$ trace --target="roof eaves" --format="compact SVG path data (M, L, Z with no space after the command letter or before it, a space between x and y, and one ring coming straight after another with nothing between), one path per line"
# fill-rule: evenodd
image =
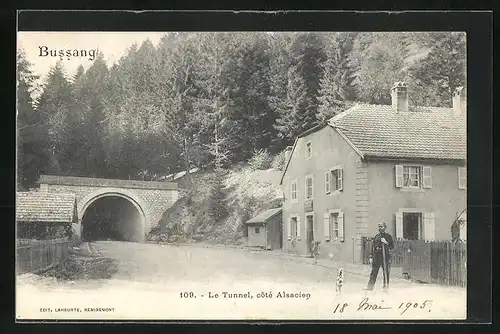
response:
M282 174L281 181L280 179L280 184L281 186L284 178L284 177L289 165L298 140L298 137L297 137L294 142L294 144L291 151L290 150L290 154L284 170Z
M319 124L303 132L296 137L301 138L306 136L310 134L318 131L327 126L327 124Z
M303 132L297 136L294 142L289 158L287 162L280 181L280 185L282 185L283 179L285 174L287 170L294 151L299 138L301 138L318 131L328 126L329 124L327 123L325 124L319 124Z
M447 162L462 163L466 161L466 157L446 158L423 157L412 156L387 156L380 154L381 155L373 154L368 155L364 155L364 160L381 161L426 161L443 162Z
M264 223L268 220L276 216L282 212L282 208L277 208L273 209L269 209L265 211L253 218L247 221L246 224L251 224ZM260 219L259 216L269 211L273 211L274 209L274 211L271 215L267 216L263 219Z
M347 142L349 146L351 146L356 153L362 158L360 159L364 159L364 155L359 148L357 148L354 144L342 130L342 128L337 126L334 124L328 124L333 128L334 128L341 137Z

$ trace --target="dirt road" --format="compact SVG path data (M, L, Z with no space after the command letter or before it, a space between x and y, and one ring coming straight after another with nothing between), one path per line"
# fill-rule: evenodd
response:
M120 242L92 243L89 250L117 260L118 270L111 279L95 281L58 282L51 280L35 280L19 279L17 290L18 314L25 318L34 317L49 319L271 319L457 319L465 317L465 290L428 286L395 280L388 295L378 291L366 293L361 290L366 284L367 277L346 273L344 290L340 296L334 293L335 272L330 269L259 252L254 252L232 249L218 249L193 246L174 246Z

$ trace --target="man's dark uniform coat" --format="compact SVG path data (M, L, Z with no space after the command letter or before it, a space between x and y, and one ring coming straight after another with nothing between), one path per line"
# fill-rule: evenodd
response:
M377 278L380 267L383 267L382 244L381 238L384 238L389 243L385 245L385 250L387 270L385 270L386 276L387 288L389 283L389 278L390 268L389 270L390 262L390 251L394 250L394 245L392 236L388 233L384 232L380 232L375 235L371 252L370 256L373 260L372 265L372 269L368 285L368 289L373 289L375 282ZM383 286L386 287L385 281Z

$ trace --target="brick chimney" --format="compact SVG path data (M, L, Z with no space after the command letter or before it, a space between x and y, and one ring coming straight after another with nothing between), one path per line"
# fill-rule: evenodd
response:
M399 112L407 112L408 110L408 97L407 86L405 82L396 82L391 89L392 107L394 111Z
M454 92L452 100L453 104L453 109L454 113L458 115L462 114L466 114L467 109L466 94L464 87L457 87Z

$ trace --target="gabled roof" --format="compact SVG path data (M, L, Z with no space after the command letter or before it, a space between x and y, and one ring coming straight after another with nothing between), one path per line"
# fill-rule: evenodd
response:
M282 212L282 208L275 208L273 209L269 209L262 212L256 216L246 222L246 224L265 223L271 218L278 214Z
M349 139L353 146L359 150L364 157L411 159L460 160L466 160L467 143L465 114L457 114L450 108L412 107L406 112L395 112L390 105L378 105L360 104L330 119L329 123Z
M16 221L35 222L59 222L63 223L68 222L72 222L75 214L76 206L75 208L76 198L74 194L62 193L53 193L42 191L31 191L27 192L17 192L16 201Z
M452 108L421 107L411 106L407 112L395 112L391 105L359 104L331 118L328 123L362 158L377 158L423 160L466 160L467 153L466 114L455 114ZM282 184L284 176L287 170L299 138L320 130L324 126L316 126L298 136L295 141L281 178L280 184Z

